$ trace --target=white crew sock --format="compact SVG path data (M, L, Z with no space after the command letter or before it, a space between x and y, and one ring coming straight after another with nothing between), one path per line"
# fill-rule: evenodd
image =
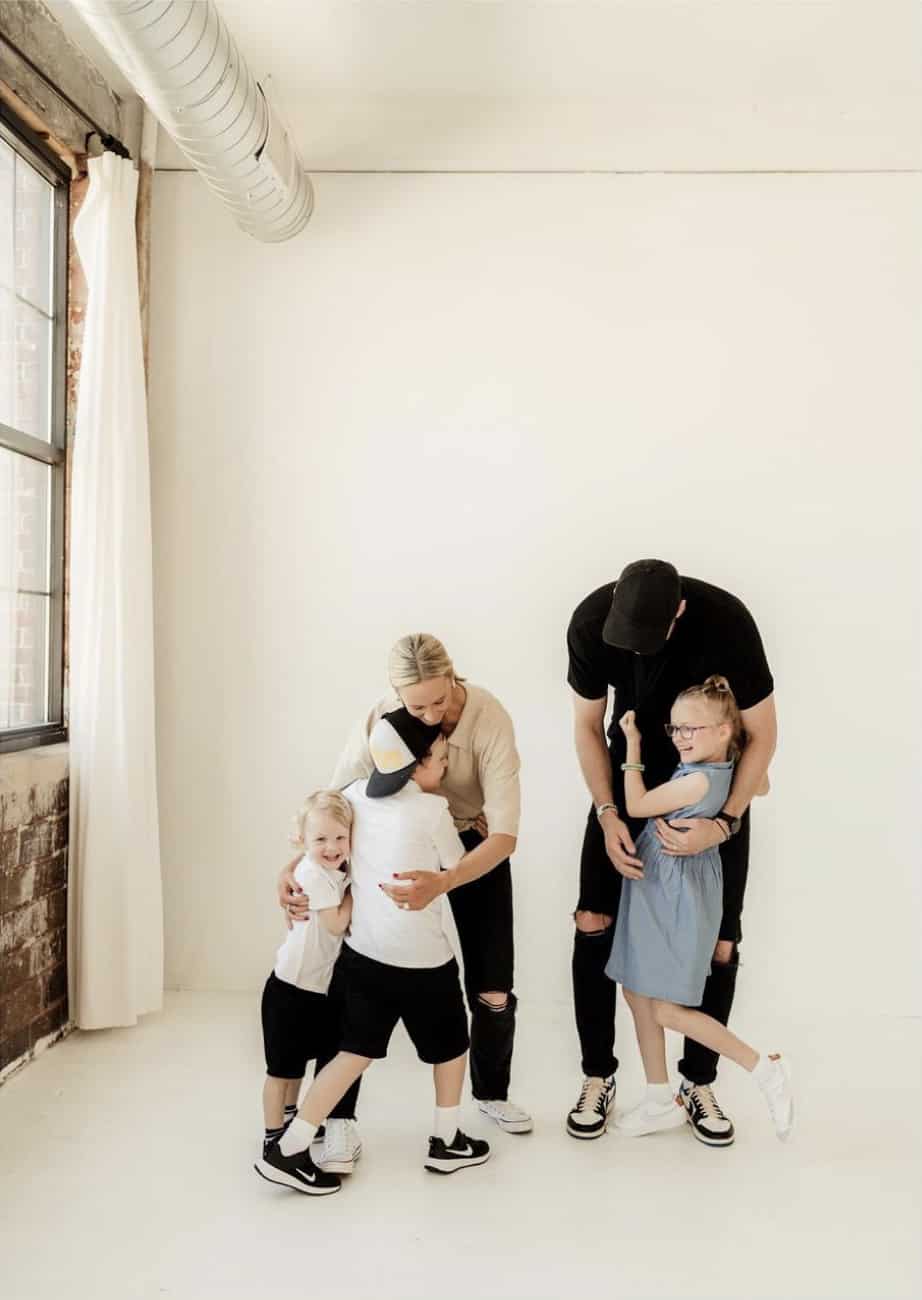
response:
M299 1118L294 1118L280 1140L280 1150L282 1155L290 1156L308 1149L317 1131L317 1126L309 1123Z
M459 1118L460 1110L459 1106L445 1108L436 1106L434 1113L434 1123L433 1136L442 1139L446 1144L450 1144L459 1128Z
M752 1072L752 1076L757 1083L762 1086L774 1076L777 1068L778 1056L774 1057L762 1054Z
M652 1084L648 1083L646 1087L646 1100L658 1106L665 1106L673 1100L674 1092L670 1084L668 1083Z

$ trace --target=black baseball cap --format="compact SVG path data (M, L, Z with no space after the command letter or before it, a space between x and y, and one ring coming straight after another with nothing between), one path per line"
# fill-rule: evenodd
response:
M603 641L612 646L645 655L655 653L662 649L682 598L681 578L673 565L662 560L644 559L626 565L614 588L611 607L604 624L602 633Z
M366 794L372 799L396 793L406 785L419 763L427 754L442 731L440 725L428 725L408 712L405 707L383 715L376 723L369 736L369 748L375 768L366 785Z

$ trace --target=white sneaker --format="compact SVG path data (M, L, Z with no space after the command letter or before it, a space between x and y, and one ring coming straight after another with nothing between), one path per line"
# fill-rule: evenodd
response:
M585 1077L577 1104L567 1115L566 1130L570 1136L578 1139L589 1140L600 1138L606 1131L609 1115L614 1103L616 1089L615 1074L605 1077L589 1076Z
M637 1137L684 1126L686 1119L684 1106L675 1098L671 1098L668 1102L660 1103L646 1099L630 1110L617 1113L614 1125L618 1131L626 1136Z
M519 1106L507 1100L478 1100L477 1104L480 1112L492 1120L503 1130L510 1133L523 1134L532 1131L534 1126L532 1117Z
M784 1141L789 1137L793 1127L794 1111L790 1071L786 1061L778 1054L766 1058L764 1070L757 1067L756 1078L767 1104L778 1138Z
M328 1173L346 1174L353 1172L355 1164L361 1155L362 1145L358 1135L356 1121L352 1119L334 1119L326 1120L325 1134L322 1140L316 1141L311 1145L311 1157L318 1168Z

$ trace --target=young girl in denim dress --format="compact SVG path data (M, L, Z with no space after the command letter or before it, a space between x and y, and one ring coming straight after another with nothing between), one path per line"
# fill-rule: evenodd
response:
M794 1122L789 1069L779 1054L761 1055L713 1018L694 1008L699 1006L718 936L723 908L722 868L717 846L689 856L671 856L661 845L654 828L654 818L713 817L723 809L731 786L734 763L745 740L737 703L725 677L712 676L702 685L683 691L674 703L667 728L681 759L670 781L648 792L644 784L640 734L631 710L619 720L627 741L627 760L623 765L627 812L632 816L649 818L635 845L643 866L643 878L624 880L612 950L605 972L622 986L634 1018L648 1089L642 1104L617 1118L618 1129L637 1136L684 1124L686 1115L668 1083L664 1029L671 1028L734 1060L753 1075L765 1098L779 1138L786 1139Z

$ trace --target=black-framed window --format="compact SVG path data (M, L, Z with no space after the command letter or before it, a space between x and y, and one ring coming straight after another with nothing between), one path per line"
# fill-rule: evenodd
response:
M64 739L64 509L68 213L69 175L66 168L4 110L0 112L0 751Z

